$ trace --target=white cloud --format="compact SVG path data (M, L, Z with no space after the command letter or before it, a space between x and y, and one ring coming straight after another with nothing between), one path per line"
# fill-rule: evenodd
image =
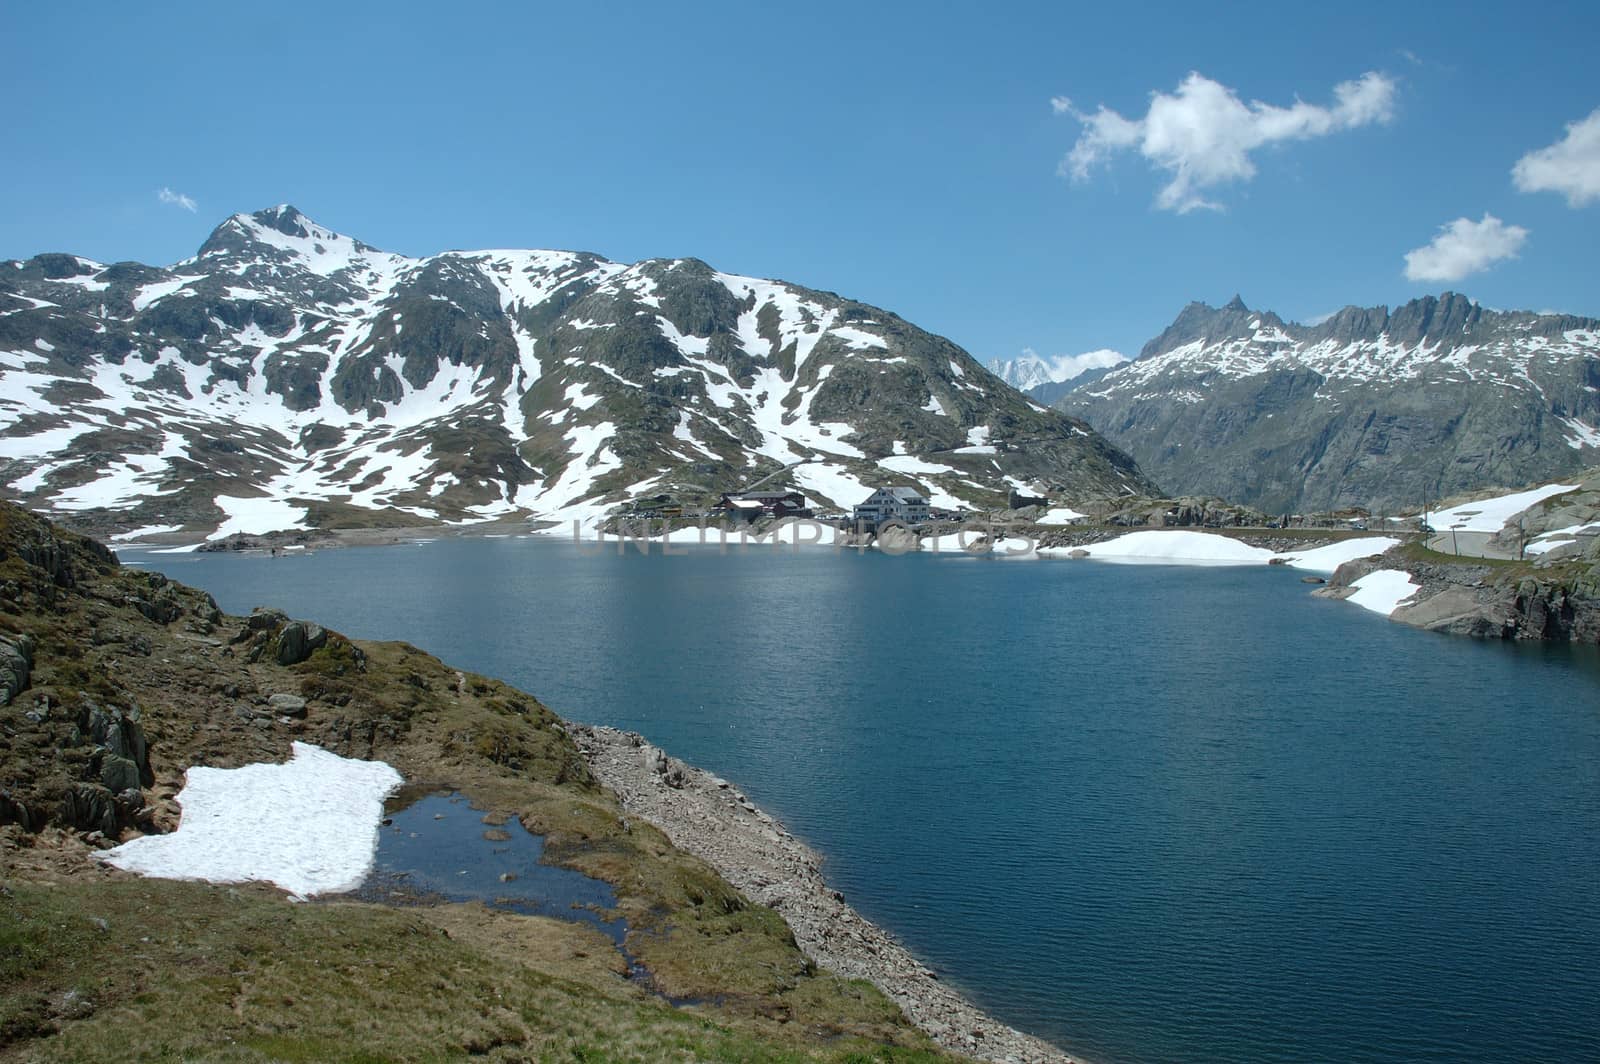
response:
M175 191L169 187L162 187L157 194L160 202L180 207L192 213L197 211L197 204L195 200L184 194Z
M1569 206L1576 208L1600 200L1600 107L1585 118L1567 125L1565 138L1549 146L1530 152L1517 161L1512 172L1516 187L1523 192L1553 191L1565 195Z
M1074 355L1062 355L1040 359L1048 366L1051 379L1060 382L1073 379L1090 370L1111 367L1129 361L1128 356L1112 349L1099 349ZM1032 349L1025 349L1024 355L1038 357Z
M1527 239L1528 229L1507 224L1486 212L1481 221L1475 222L1463 216L1441 227L1431 244L1405 253L1405 275L1408 280L1452 282L1481 271L1501 260L1515 257Z
M1313 138L1392 119L1396 83L1376 71L1334 86L1331 108L1298 101L1287 107L1240 100L1234 90L1196 72L1189 74L1172 94L1153 92L1146 116L1132 120L1101 105L1093 114L1082 112L1065 96L1051 100L1054 113L1071 115L1084 127L1071 152L1061 161L1059 172L1076 180L1087 180L1093 167L1121 151L1134 149L1149 162L1172 176L1155 199L1157 207L1182 213L1199 208L1220 209L1220 205L1205 198L1204 191L1235 181L1248 181L1257 173L1250 153L1272 143Z

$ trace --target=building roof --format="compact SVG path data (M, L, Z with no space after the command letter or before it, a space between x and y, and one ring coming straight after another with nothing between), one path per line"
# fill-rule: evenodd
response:
M887 493L903 503L915 505L919 504L926 505L927 501L916 489L909 487L892 487L878 489L858 506L864 506L870 504L875 497L882 493Z

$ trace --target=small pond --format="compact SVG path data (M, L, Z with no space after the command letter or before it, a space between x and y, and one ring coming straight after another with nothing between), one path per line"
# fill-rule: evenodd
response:
M483 813L460 793L432 793L415 800L405 794L393 801L381 828L373 871L353 895L364 900L400 905L474 901L513 912L589 922L621 945L627 922L615 915L616 898L610 885L574 871L542 862L543 837L528 832L516 818Z

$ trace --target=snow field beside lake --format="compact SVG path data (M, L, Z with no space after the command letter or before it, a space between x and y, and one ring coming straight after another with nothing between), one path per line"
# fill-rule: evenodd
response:
M1300 552L1285 552L1275 556L1289 567L1317 572L1332 573L1341 565L1353 560L1380 554L1399 544L1401 540L1391 537L1364 537L1345 540Z
M226 882L268 881L298 897L351 890L360 884L372 867L385 800L403 781L399 773L387 763L347 759L310 744L294 742L291 759L283 764L258 763L235 769L191 767L177 799L183 810L180 825L174 833L137 838L100 855L102 860L124 870L158 878Z
M1411 574L1401 570L1376 570L1354 582L1352 586L1355 590L1346 600L1369 610L1388 616L1420 589L1421 585L1412 580Z
M1180 530L1149 530L1130 533L1111 540L1078 548L1064 547L1040 549L1040 556L1065 556L1073 550L1083 549L1092 559L1119 562L1201 565L1264 563L1273 556L1271 551L1250 546L1232 538L1215 534Z

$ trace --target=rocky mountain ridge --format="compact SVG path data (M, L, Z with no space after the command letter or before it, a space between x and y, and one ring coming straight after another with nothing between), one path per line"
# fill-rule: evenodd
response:
M629 498L666 493L709 496L758 484L799 487L822 508L847 508L882 483L915 484L937 505L993 508L1013 489L1065 497L1110 496L1149 487L1134 463L1077 421L1000 387L960 348L876 307L782 282L724 274L693 258L621 264L587 252L486 250L411 258L381 251L324 227L287 205L224 220L192 258L166 268L53 254L0 264L0 479L8 495L94 531L264 532L275 529L478 521L510 516L593 522Z
M1448 292L1397 307L1347 308L1314 325L1300 325L1248 307L1239 297L1220 308L1192 302L1137 358L1058 400L1057 407L1089 421L1170 490L1218 495L1271 512L1330 510L1353 505L1398 512L1456 492L1555 479L1600 460L1600 319L1490 310L1464 296Z

